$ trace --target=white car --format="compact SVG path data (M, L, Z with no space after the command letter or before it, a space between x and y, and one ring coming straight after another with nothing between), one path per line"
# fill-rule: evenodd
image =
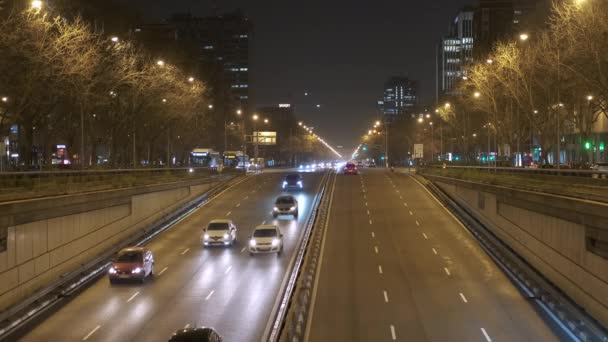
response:
M249 241L249 251L250 255L261 253L277 253L279 256L283 250L283 234L279 227L275 225L261 225L256 227Z
M217 245L224 245L222 246L230 245L230 246L234 245L237 240L237 229L232 220L219 219L217 220L212 220L205 229L203 229L202 241L204 246Z

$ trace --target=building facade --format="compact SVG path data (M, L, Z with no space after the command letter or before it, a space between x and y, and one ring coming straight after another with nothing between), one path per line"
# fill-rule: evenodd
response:
M467 7L460 10L453 21L450 26L448 35L442 39L438 58L439 82L440 90L443 95L452 95L456 93L456 87L458 80L462 79L466 74L466 65L473 63L474 33L474 8Z
M380 112L384 117L387 120L391 121L397 118L397 116L411 113L418 104L418 82L409 79L406 77L393 76L384 84L384 94L382 100L378 101L378 107Z

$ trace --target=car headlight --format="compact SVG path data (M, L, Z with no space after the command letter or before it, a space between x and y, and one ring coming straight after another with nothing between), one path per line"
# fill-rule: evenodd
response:
M109 270L109 273L112 274L116 274L117 272L115 268L113 267L112 266Z
M296 210L296 206L292 206L291 208L290 206L290 211Z
M252 238L249 242L249 245L252 246L256 246L256 241L253 239Z
M279 211L279 208L275 206L273 209L275 211Z
M272 246L275 247L279 245L280 241L280 240L276 238L272 240Z
M209 234L205 233L204 235L204 239L207 240L210 238Z
M141 272L143 270L139 267L137 267L130 272L133 274L137 274Z
M301 186L303 185L302 181L298 181L297 183L300 187Z
M229 238L229 234L225 233L223 236L223 240L224 238L225 240Z
M303 165L299 165L300 170L301 169L305 167Z
M284 181L282 185L283 187L283 188L287 186L288 182L287 184L287 181Z

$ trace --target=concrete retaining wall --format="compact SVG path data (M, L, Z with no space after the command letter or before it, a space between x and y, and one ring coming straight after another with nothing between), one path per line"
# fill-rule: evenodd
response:
M505 243L605 326L608 326L608 259L604 249L608 242L608 204L516 190L477 183L441 177L425 175L471 213Z
M0 204L0 228L5 239L0 248L0 311L4 310L27 297L35 291L57 280L61 275L71 272L119 242L136 233L187 201L200 195L219 182L220 178L206 179L67 196L5 203Z

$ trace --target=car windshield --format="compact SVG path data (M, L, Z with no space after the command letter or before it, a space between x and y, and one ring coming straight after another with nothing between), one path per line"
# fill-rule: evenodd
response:
M298 175L289 175L286 177L286 181L291 182L296 182L300 180L302 178Z
M209 224L207 229L211 231L218 230L227 230L229 225L227 224L229 223L221 222L215 222Z
M116 257L116 262L129 263L138 262L142 261L142 253L138 251L127 251L129 252L124 252L118 255L117 259Z
M294 203L294 199L291 197L280 197L276 199L276 204L292 204Z
M355 165L353 164L346 164L346 168L355 168Z
M276 229L257 229L256 231L255 229L253 236L256 237L262 237L260 238L269 237L273 237L277 236L277 232Z

